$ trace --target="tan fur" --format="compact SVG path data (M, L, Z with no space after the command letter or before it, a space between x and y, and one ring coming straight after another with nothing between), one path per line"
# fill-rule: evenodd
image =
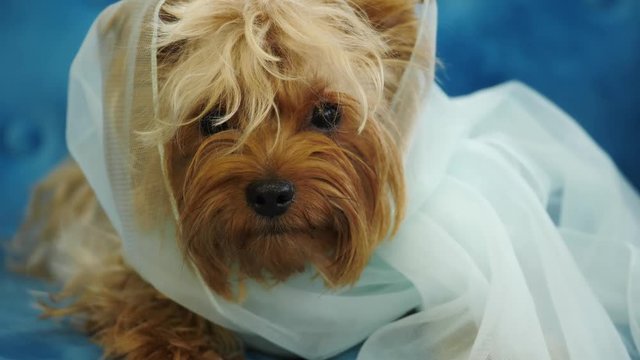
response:
M9 263L14 269L31 275L53 278L58 281L68 281L79 266L77 263L85 263L89 265L96 262L95 256L103 252L91 252L91 246L84 246L84 240L78 242L61 235L68 232L70 227L74 228L73 232L79 232L83 229L91 228L90 231L111 232L111 226L99 205L92 190L78 166L68 160L56 169L33 190L32 197L27 216L14 239L9 245L9 252L13 257Z
M229 359L243 359L242 347L233 334L189 311L162 295L122 262L119 252L115 252L102 263L100 271L78 276L66 285L65 289L52 299L57 302L72 300L72 305L62 308L46 306L45 317L62 317L83 315L80 326L99 344L105 349L104 357L115 358L126 355L127 359L143 360L152 359L201 359L206 360Z
M316 100L306 98L307 93L296 94L294 89L292 97L278 102L283 122L277 142L272 139L273 128L260 129L248 139L240 151L227 152L238 141L239 131L228 131L203 140L196 129L185 128L176 141L168 146L169 168L178 202L183 232L179 239L211 288L224 295L229 295L228 278L232 264L240 263L240 275L262 280L264 270L276 281L282 281L297 271L302 271L307 263L313 263L331 287L347 285L357 280L375 246L389 234L392 225L401 219L403 205L402 172L400 160L390 143L388 136L378 123L371 121L358 136L358 112L344 96L341 100L344 113L341 128L330 136L314 131L299 131ZM244 190L250 182L268 177L283 178L296 184L298 197L289 211L282 219L266 221L257 217L245 203ZM179 142L188 143L196 152L179 151ZM393 218L393 207L399 210ZM278 227L278 234L271 232Z
M63 290L47 299L40 299L44 318L72 317L79 328L91 335L93 340L104 348L106 358L118 358L125 355L131 360L162 359L242 359L242 347L233 334L187 310L162 295L122 261L121 242L102 210L78 166L72 162L66 162L53 172L35 189L28 216L11 245L11 253L19 258L13 260L15 270L52 279L65 284ZM31 245L34 238L39 241ZM62 307L58 303L70 304ZM24 253L30 249L30 256Z
M169 0L162 8L158 54L161 120L143 136L164 142L170 186L178 208L180 225L178 240L211 289L222 296L238 300L230 291L229 280L232 266L237 265L241 275L269 283L283 281L311 263L331 288L355 283L378 244L396 231L404 212L404 181L399 150L392 136L394 120L387 106L398 85L415 40L416 26L412 0L313 0L279 1L257 0ZM29 270L52 274L67 284L62 292L51 299L71 301L67 307L46 306L45 316L75 317L105 350L105 356L133 359L193 359L242 358L242 347L231 333L189 312L156 291L123 262L119 241L77 166L69 163L52 174L36 189L31 213L15 243L22 253L33 246L28 239L40 239L30 259L21 262ZM295 182L298 197L286 216L270 221L258 217L245 205L244 190L251 181L275 177ZM309 127L309 114L319 102L339 103L344 117L338 129L326 134ZM198 120L216 106L224 107L230 130L205 138L200 134Z
M314 264L331 288L356 282L377 244L394 231L402 217L404 206L403 174L398 150L387 126L391 121L382 97L385 86L393 90L400 78L400 65L409 58L415 35L416 22L411 1L365 1L353 2L317 0L301 1L221 1L214 4L206 0L197 0L166 5L166 20L160 28L160 78L163 83L160 100L167 118L177 121L176 135L166 145L167 165L180 216L182 245L210 287L227 298L232 298L228 281L232 266L239 264L240 276L262 280L283 281L309 263ZM276 221L263 222L245 205L244 190L249 183L264 178L281 178L294 182L300 195L287 216ZM328 136L308 128L309 115L315 105L324 101L339 103L344 111L341 127ZM199 133L197 120L217 105L227 110L227 116L219 121L233 129L206 139ZM279 228L277 236L269 230Z

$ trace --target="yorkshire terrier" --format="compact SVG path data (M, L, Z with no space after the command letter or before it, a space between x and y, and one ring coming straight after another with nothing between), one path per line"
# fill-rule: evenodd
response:
M405 200L401 147L389 107L412 53L417 34L416 0L168 0L162 5L157 29L159 41L157 52L160 116L181 119L179 124L162 123L168 135L164 142L167 174L180 221L179 246L214 292L231 301L242 301L242 296L233 293L229 280L231 275L267 283L284 280L312 265L330 290L355 283L379 243L392 235L402 220ZM67 281L63 291L51 297L56 301L66 300L64 306L46 305L45 316L79 318L85 330L104 348L106 356L133 359L230 359L243 357L243 346L233 333L179 306L142 279L123 259L119 239L78 166L70 162L58 168L36 188L29 216L15 242L18 248L36 237L38 243L25 265L27 270Z

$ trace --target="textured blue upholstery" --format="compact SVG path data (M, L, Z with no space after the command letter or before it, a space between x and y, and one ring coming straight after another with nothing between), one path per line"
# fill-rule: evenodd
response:
M597 142L607 150L627 177L635 184L636 188L640 187L640 142L637 138L640 134L640 0L486 0L480 1L458 0L445 0L440 2L441 14L439 28L439 56L445 66L439 77L449 95L461 94L513 79L519 80L533 87L552 100L578 120Z
M518 79L532 86L553 100L577 119L608 152L635 185L640 187L640 143L636 138L640 132L640 2L636 0L482 0L445 0L440 2L439 56L444 66L439 72L439 81L450 94L462 94L510 79ZM4 0L0 12L0 75L0 225L0 239L10 238L23 214L31 186L65 156L64 129L67 72L72 58L92 20L111 0L69 0L64 3L48 0ZM0 359L94 359L100 352L84 338L63 324L39 320L28 289L45 289L45 284L0 271ZM354 358L352 352L341 358Z

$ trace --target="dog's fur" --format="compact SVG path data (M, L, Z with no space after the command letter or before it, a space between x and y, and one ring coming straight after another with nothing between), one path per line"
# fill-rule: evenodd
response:
M228 299L242 301L231 290L229 279L233 268L240 279L251 278L269 284L287 279L312 264L331 289L355 283L377 245L396 230L402 218L405 196L400 152L394 133L394 119L388 105L398 86L415 42L417 27L413 0L170 0L161 9L158 56L160 118L158 128L146 135L164 143L166 167L179 216L180 230L177 238L185 255L193 262L210 288ZM76 317L110 357L125 356L130 359L195 359L242 358L242 346L230 332L189 312L157 292L123 261L118 238L77 165L69 163L56 170L36 189L30 214L14 244L18 248L33 248L28 239L38 238L39 243L26 262L26 269L66 280L66 288L53 299L71 301L64 307L46 307L46 315ZM286 179L296 185L296 200L285 215L270 220L256 215L246 203L245 188L253 181L268 178ZM322 132L309 124L310 114L319 103L339 103L342 118L338 128ZM199 121L214 109L223 109L227 130L207 137L201 133Z

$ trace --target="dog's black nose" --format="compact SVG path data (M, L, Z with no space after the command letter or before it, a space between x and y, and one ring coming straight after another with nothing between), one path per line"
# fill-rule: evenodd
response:
M292 182L281 180L264 180L251 183L246 190L247 201L249 205L257 214L268 217L274 217L282 215L286 212L292 203L295 195L295 190Z

